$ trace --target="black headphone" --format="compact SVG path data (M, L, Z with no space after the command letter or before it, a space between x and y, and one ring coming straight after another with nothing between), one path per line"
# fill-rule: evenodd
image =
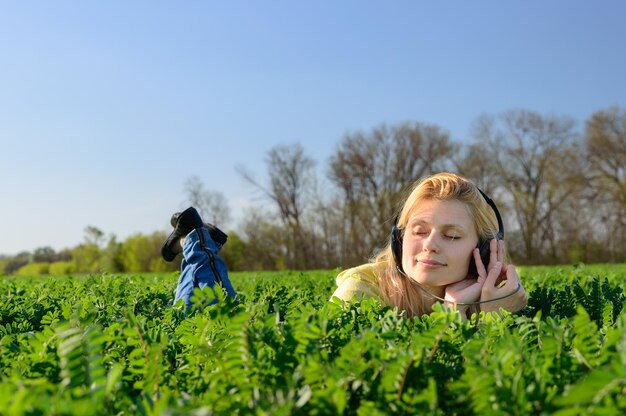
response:
M402 266L402 233L397 224L400 214L397 214L391 229L390 242L393 255L398 271L404 275L404 272ZM487 203L493 210L496 216L499 230L495 237L496 240L502 240L504 236L504 231L502 219L495 203L481 190L477 188ZM490 243L491 239L484 239L480 238L476 248L479 248L481 259L486 268L489 261L490 255ZM468 277L477 278L478 274L475 262L472 258L468 272Z

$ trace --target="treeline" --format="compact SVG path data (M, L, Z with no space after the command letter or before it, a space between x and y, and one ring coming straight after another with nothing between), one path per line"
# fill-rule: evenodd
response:
M523 109L479 117L474 124L470 139L464 142L453 141L446 130L438 126L417 122L379 126L370 131L345 134L321 170L300 144L280 145L269 150L265 159L267 170L265 181L242 168L237 171L271 201L270 209L259 207L248 211L237 233L231 232L222 253L231 270L307 269L345 267L362 263L386 243L393 218L412 183L419 178L440 171L452 171L470 178L497 202L505 222L505 237L509 252L517 264L536 264L626 262L626 110L613 107L595 112L581 126L570 117L541 114ZM135 235L120 243L113 236L104 242L102 231L88 226L85 244L57 253L48 247L0 260L0 270L5 274L29 274L94 272L98 271L127 272L176 270L179 264L161 261L159 249L167 234ZM199 178L193 178L185 185L190 204L199 207L204 218L218 224L228 216L227 204L221 194L205 190Z
M387 242L392 221L411 184L417 179L438 171L453 171L470 178L496 201L504 217L507 245L514 261L519 264L538 264L620 262L626 261L626 110L615 107L595 112L581 126L569 117L542 114L522 109L482 116L475 121L470 139L463 143L453 141L442 127L417 122L378 127L368 132L349 133L343 137L325 166L325 175L318 177L315 162L299 144L275 147L267 153L267 180L263 183L245 171L240 172L273 202L275 215L250 213L242 226L242 238L249 246L245 252L265 268L280 266L303 269L352 266L363 262Z
M177 270L178 265L165 262L160 258L160 248L166 236L165 232L158 232L148 235L136 234L119 243L114 235L105 240L104 232L93 226L85 228L85 242L71 249L65 249L58 252L47 246L36 249L32 252L23 252L11 257L0 258L0 272L7 275L13 274L27 276L52 274L53 275L65 275L75 273L98 273L103 271L114 272L142 272L146 271L163 272Z

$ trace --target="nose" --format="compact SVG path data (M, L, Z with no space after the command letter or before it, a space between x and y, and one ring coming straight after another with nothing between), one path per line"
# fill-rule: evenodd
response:
M437 235L435 231L433 230L428 236L428 237L423 240L423 251L428 252L438 252L439 248L438 246Z

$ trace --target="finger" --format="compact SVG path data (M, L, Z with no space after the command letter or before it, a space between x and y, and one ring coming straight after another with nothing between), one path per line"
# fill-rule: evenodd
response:
M521 282L513 265L504 266L500 276L499 282L496 282L496 289L500 294L504 296L514 292L518 291L518 287L521 286Z
M483 263L480 255L480 251L478 248L474 248L473 252L474 260L475 262L478 275L478 280L482 283L484 282L487 276L487 272Z
M494 239L491 239L489 243L490 253L488 269L491 269L495 264L498 260L498 241Z
M485 281L484 286L490 288L494 288L502 270L502 263L500 262L496 262L487 275L487 277Z
M521 282L514 266L512 265L508 265L505 272L506 274L506 282L504 286L502 287L508 288L512 288L515 290Z
M451 303L464 303L477 301L480 297L483 284L473 279L468 279L463 281L447 286L445 290L445 301Z
M498 246L497 257L497 261L503 262L504 260L504 249L505 251L504 245L504 241L502 240L498 240L497 242Z
M496 288L500 288L503 287L506 282L506 268L507 266L503 264L503 266L502 270L500 274L496 280L495 285Z
M464 289L461 293L462 297L459 298L457 302L463 302L465 303L470 302L474 302L479 300L481 295L483 284L479 282L475 282L475 283L471 285Z
M464 280L454 283L447 285L445 288L446 291L460 291L466 289L466 288L471 286L477 284L477 281L474 279L464 279Z
M511 265L507 265L502 262L502 268L500 274L495 282L495 288L499 290L499 289L503 289L507 291L511 288L516 289L517 285L520 281L515 270L515 267ZM513 277L509 278L509 268L512 269Z

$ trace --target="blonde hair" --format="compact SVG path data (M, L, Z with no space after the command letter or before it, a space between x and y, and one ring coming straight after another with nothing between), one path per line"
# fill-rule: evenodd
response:
M471 181L452 173L445 172L432 175L414 183L411 191L399 213L396 226L403 232L411 216L422 201L429 200L454 200L464 203L473 222L480 240L494 238L499 230L496 215L476 186ZM382 272L379 279L379 287L386 304L404 310L409 317L418 316L429 312L425 304L426 298L423 291L419 289L414 281L399 272L392 251L391 243L384 247L372 261L377 262L385 261L389 264Z

